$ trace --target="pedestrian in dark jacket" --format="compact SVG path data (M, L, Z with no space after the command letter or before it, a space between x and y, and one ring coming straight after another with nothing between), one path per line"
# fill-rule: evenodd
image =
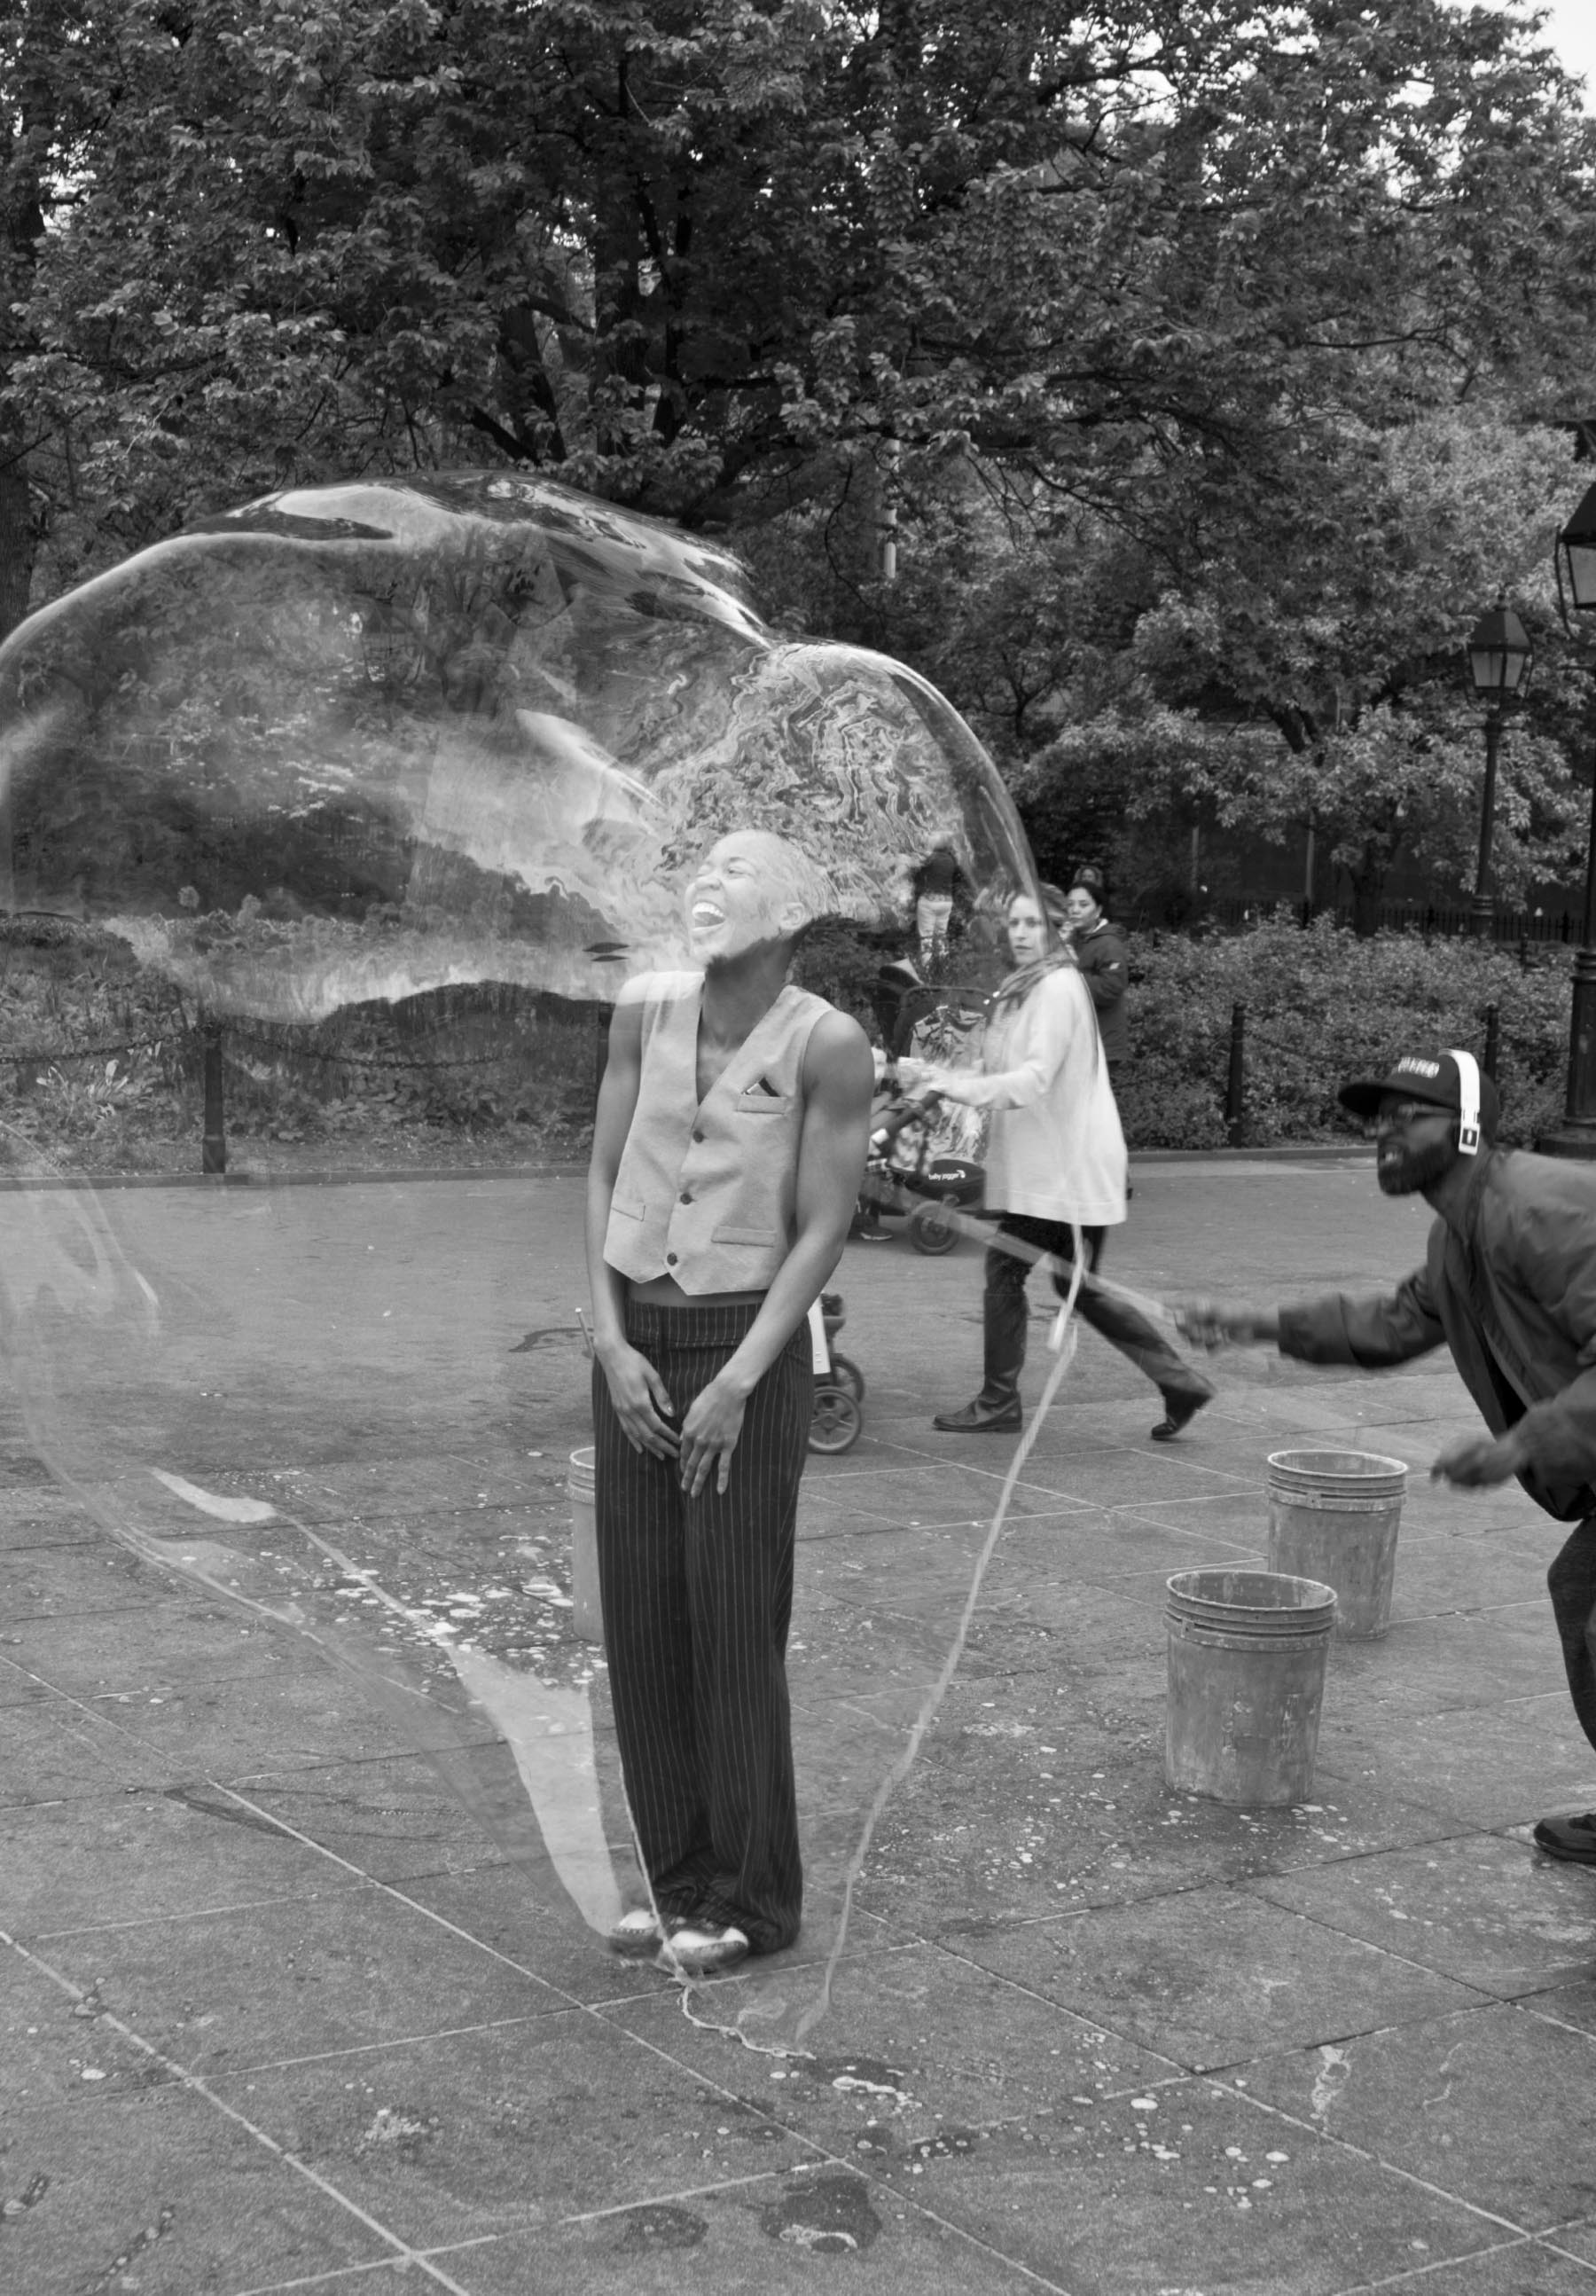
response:
M1111 1082L1117 1079L1127 1049L1125 993L1127 983L1127 955L1123 930L1106 915L1106 888L1101 872L1090 866L1077 870L1067 898L1066 914L1069 942L1093 1000Z
M1436 1213L1424 1263L1387 1296L1327 1295L1305 1303L1262 1310L1192 1302L1177 1317L1187 1337L1201 1344L1275 1340L1281 1353L1307 1362L1379 1368L1403 1364L1445 1343L1490 1431L1450 1444L1433 1462L1431 1476L1465 1488L1496 1485L1513 1476L1548 1514L1576 1527L1549 1570L1549 1586L1576 1715L1596 1746L1596 1167L1499 1148L1496 1088L1465 1052L1403 1056L1386 1077L1344 1086L1340 1103L1374 1123L1379 1186L1391 1196L1420 1192ZM1534 1838L1552 1857L1596 1866L1596 1812L1541 1820Z

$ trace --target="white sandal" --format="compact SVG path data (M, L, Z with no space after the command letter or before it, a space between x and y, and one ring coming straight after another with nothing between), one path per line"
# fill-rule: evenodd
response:
M652 1908L645 1906L633 1909L624 1914L607 1933L607 1943L610 1951L622 1957L643 1957L654 1953L662 1946L664 1933Z
M719 1930L685 1924L674 1928L655 1956L655 1965L669 1972L698 1977L716 1975L742 1961L750 1952L750 1939L740 1928L730 1925Z

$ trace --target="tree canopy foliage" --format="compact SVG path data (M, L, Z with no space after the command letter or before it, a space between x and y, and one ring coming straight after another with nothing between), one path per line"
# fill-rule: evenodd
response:
M739 539L782 603L825 629L888 644L941 681L1010 764L1057 781L1171 710L1207 758L1209 796L1268 821L1302 805L1295 760L1322 795L1338 741L1414 752L1408 718L1490 591L1543 545L1547 439L1513 446L1503 480L1491 445L1578 408L1596 299L1592 128L1531 16L1431 0L0 0L0 632L41 597L217 506L292 481L501 459ZM899 581L880 582L875 535L891 515L903 541ZM1272 728L1273 767L1218 728ZM1541 834L1557 810L1509 772ZM1365 824L1353 800L1334 834L1351 856ZM1494 550L1504 485L1514 549Z

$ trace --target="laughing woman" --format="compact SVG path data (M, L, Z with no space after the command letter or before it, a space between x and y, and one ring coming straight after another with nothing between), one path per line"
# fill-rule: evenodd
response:
M978 1073L909 1060L898 1062L899 1077L909 1088L990 1111L986 1193L987 1207L1002 1214L996 1238L985 1255L985 1376L978 1397L964 1407L936 1415L934 1426L949 1432L1017 1431L1023 1420L1019 1392L1027 1319L1026 1285L1036 1252L1052 1255L1057 1293L1068 1295L1076 1227L1083 1237L1087 1274L1098 1267L1106 1228L1126 1218L1127 1156L1092 1002L1082 975L1059 938L1066 905L1054 887L1043 887L1044 907L1022 892L1008 906L1007 931L1014 967L990 1003ZM1081 1316L1159 1388L1165 1414L1151 1431L1154 1440L1172 1440L1215 1392L1210 1383L1181 1357L1150 1319L1117 1297L1084 1285L1076 1301Z

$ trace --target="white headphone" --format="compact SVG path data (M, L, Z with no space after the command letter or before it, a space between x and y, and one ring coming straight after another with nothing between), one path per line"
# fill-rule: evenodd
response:
M1460 1152L1471 1156L1477 1153L1480 1144L1481 1082L1478 1064L1472 1053L1458 1048L1451 1048L1450 1055L1457 1065L1460 1091Z

